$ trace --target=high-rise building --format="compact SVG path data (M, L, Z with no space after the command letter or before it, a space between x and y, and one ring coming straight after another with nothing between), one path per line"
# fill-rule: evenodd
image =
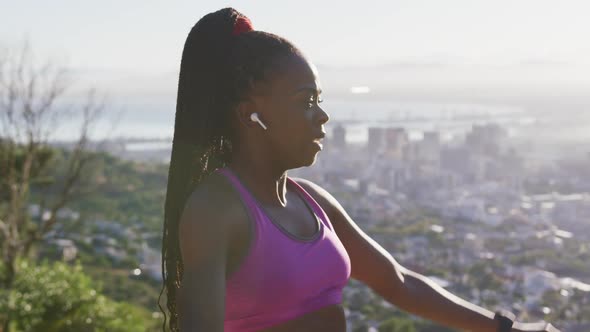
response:
M424 133L424 141L427 142L429 143L427 144L432 144L439 145L440 143L440 133L437 131L427 131L425 132Z
M465 143L475 152L488 155L497 156L508 135L507 131L497 124L490 124L478 125L476 124L472 126L472 131L466 135Z
M408 144L409 140L407 131L403 128L397 127L390 128L385 128L385 150L387 155L393 158L402 160L403 158L404 147Z
M368 130L368 136L367 149L370 153L374 153L379 152L383 149L384 143L384 128L376 127L369 127Z
M440 163L440 136L439 132L435 131L425 131L424 134L423 140L418 142L417 158L424 161L436 163Z
M332 141L334 146L338 148L342 149L346 148L346 131L345 127L340 124L338 124L333 130L333 139Z

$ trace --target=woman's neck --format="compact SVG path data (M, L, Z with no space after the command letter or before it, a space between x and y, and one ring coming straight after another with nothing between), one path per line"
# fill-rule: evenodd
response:
M262 205L273 207L286 207L287 203L286 195L287 193L287 170L282 171L274 169L267 163L258 163L251 160L248 162L238 162L234 161L227 166L251 192Z

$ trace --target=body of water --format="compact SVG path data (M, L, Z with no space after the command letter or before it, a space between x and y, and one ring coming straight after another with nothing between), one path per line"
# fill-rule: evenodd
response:
M511 106L450 103L395 102L362 100L326 100L321 106L330 116L330 121L325 125L329 135L336 124L343 124L347 129L347 140L351 142L363 142L367 140L368 128L372 126L385 127L402 127L409 131L410 139L416 140L421 138L424 131L440 131L442 140L449 140L464 135L474 124L497 123L506 128L511 136L517 136L522 133L538 132L544 135L551 135L557 132L553 128L560 125L557 120L537 117L534 111ZM114 101L106 110L101 121L97 124L92 132L92 137L98 139L106 137L147 138L170 138L173 134L175 106L173 102L165 103L149 103L133 101ZM570 133L578 139L590 141L590 120L588 121L570 121L562 126L567 126L567 131L559 130L560 134L564 137ZM73 120L71 123L63 123L54 139L71 139L77 135L76 124Z
M394 126L407 128L415 137L419 137L421 132L428 130L442 130L454 131L466 127L470 127L473 123L493 121L499 123L510 123L516 121L525 116L523 109L507 106L491 106L472 104L401 103L397 102L371 101L326 101L322 105L323 109L329 114L331 119L326 126L328 131L339 122L347 127L351 141L361 141L366 140L366 128L370 126ZM101 121L95 127L93 131L93 138L114 137L164 138L173 136L175 104L171 103L114 102L106 109ZM56 139L68 139L76 136L76 121L69 123L63 123Z

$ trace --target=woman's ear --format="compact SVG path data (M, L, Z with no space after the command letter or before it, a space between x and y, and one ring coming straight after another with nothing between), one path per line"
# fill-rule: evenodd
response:
M261 126L265 130L267 129L265 124L261 120L264 116L259 110L260 108L257 103L255 99L249 99L240 102L237 107L236 110L239 125L242 126L243 125L249 128L252 127Z
M255 101L251 99L245 99L247 100L240 101L236 108L236 115L238 124L240 127L243 126L249 127L256 126L256 122L253 122L250 117L252 113L258 113Z

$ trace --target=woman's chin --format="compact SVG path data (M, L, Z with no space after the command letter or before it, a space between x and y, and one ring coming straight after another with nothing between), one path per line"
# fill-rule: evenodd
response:
M309 166L307 167L314 165L316 163L319 150L318 152L317 150L317 152L313 154L313 156L310 160L305 166Z
M299 158L299 159L297 163L298 164L291 168L307 167L311 166L316 163L317 157L319 153L323 148L320 143L314 142L311 144L303 151L302 152L300 156L305 156L305 158Z

